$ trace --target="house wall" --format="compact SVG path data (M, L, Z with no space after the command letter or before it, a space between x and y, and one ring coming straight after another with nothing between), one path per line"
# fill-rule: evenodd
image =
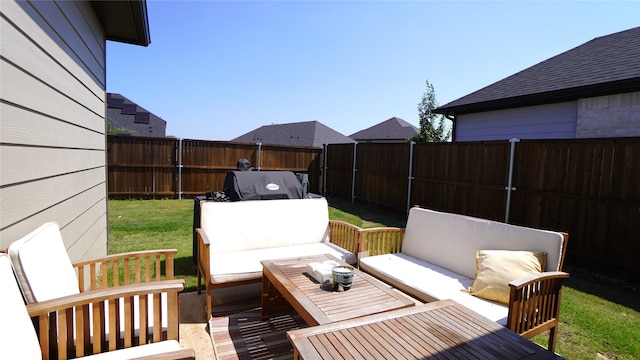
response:
M105 131L105 62L105 33L88 2L48 1L16 2L3 0L0 9L2 16L1 32L0 125L0 248L6 248L12 242L48 221L57 221L60 225L67 250L73 261L107 254L106 142Z
M460 142L466 141L507 140L512 138L525 139L564 139L575 138L577 110L577 102L564 102L554 104L542 105L476 113L456 115L456 120L454 141Z
M629 137L640 136L640 92L634 92L630 93L620 94L580 99L578 102L578 109L576 135L577 138Z

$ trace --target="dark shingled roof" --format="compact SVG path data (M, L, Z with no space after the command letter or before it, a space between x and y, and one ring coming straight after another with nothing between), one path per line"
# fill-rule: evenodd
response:
M417 134L420 129L400 118L393 117L378 124L350 135L349 137L357 141L374 141L378 140L383 141L387 141L394 140L403 141Z
M148 111L120 94L114 93L107 93L107 120L114 128L124 128L135 132L131 134L127 133L118 134L121 135L128 135L154 137L165 137L166 127L166 121Z
M445 114L467 113L576 100L580 98L638 91L640 90L640 27L596 38L579 46L537 64L470 94L437 108L435 112Z
M231 140L237 142L248 142L279 145L298 146L321 147L325 144L340 143L354 143L353 139L349 138L317 121L307 121L294 123L269 125L263 126Z

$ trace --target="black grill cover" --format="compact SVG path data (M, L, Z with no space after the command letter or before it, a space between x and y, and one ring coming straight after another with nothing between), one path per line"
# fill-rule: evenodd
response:
M224 192L231 201L246 200L290 199L299 199L303 198L303 191L302 186L294 173L285 171L230 171L227 175L224 182Z

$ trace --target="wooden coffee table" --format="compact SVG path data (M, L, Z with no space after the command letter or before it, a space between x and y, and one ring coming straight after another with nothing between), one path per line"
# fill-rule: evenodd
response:
M562 358L525 338L451 300L444 300L379 314L303 329L288 331L287 335L294 348L294 359L463 359L510 360L521 359L556 360Z
M306 267L308 263L331 260L347 265L330 255L314 256L262 261L263 268L262 287L262 315L264 319L271 314L283 311L291 306L311 326L335 322L407 307L414 306L415 302L409 298L399 293L380 281L356 269L351 289L344 291L333 291L323 287L310 276L306 274Z

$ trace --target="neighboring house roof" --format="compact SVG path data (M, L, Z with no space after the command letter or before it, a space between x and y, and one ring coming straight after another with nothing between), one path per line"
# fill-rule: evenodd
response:
M582 98L640 91L640 27L596 38L579 46L537 64L470 94L437 108L434 112L448 115L495 110L576 100Z
M268 144L296 146L323 147L323 144L340 143L352 143L355 141L332 129L317 121L307 121L294 123L269 125L263 126L238 137L230 141L243 142L250 142Z
M130 135L152 137L165 137L166 127L166 121L148 111L120 94L114 93L107 93L107 120L114 128L124 128L135 132L131 134L125 132L119 135Z
M97 16L100 20L104 28L106 39L109 40L138 45L147 46L151 43L150 36L146 0L131 0L129 1L91 1L91 4Z
M418 133L420 129L400 118L393 117L378 124L350 135L349 137L357 141L394 141L392 140L403 141L412 137Z

